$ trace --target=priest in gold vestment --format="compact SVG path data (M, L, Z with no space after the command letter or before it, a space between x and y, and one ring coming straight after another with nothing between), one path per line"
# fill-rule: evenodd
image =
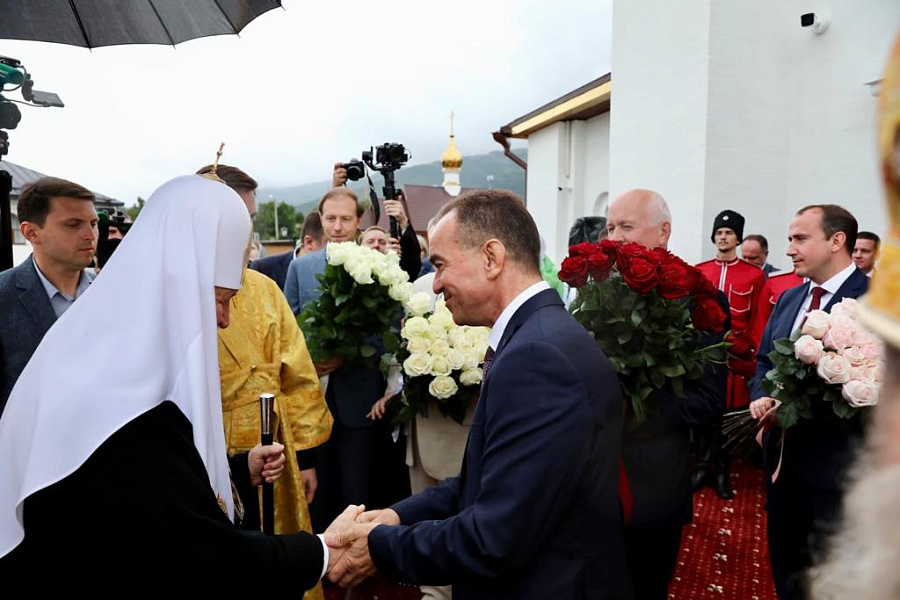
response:
M304 337L283 294L275 282L260 273L245 268L243 287L232 301L229 327L218 331L218 348L225 436L229 456L247 451L260 442L260 419L259 396L263 393L275 394L275 441L284 444L287 463L283 476L274 483L276 533L312 532L305 492L296 453L316 447L329 439L333 420L325 402L313 364L308 353ZM323 599L321 584L304 594L306 600Z

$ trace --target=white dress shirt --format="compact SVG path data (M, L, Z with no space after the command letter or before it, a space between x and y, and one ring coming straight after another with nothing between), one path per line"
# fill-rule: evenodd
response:
M850 265L820 285L810 281L809 289L793 324L792 332L799 328L808 311L812 301L812 290L816 287L823 287L826 291L822 296L820 302L820 309L823 310L831 300L834 295L858 267L851 261Z
M542 280L534 284L523 291L512 300L501 313L492 328L488 342L488 346L496 351L497 347L503 336L504 331L510 320L517 310L528 300L542 291L550 288L549 284Z

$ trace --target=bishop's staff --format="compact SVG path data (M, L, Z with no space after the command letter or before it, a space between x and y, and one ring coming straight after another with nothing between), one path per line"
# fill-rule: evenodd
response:
M260 395L260 405L261 443L263 446L272 445L273 441L274 399L274 394L265 393ZM264 480L262 484L262 524L263 532L270 535L274 534L274 496L273 483L269 483Z

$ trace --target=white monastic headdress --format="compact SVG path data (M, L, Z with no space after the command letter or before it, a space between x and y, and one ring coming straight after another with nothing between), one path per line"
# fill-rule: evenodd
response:
M13 388L0 423L0 557L13 550L24 538L22 509L25 498L75 472L107 438L127 423L166 400L174 402L192 423L195 447L203 459L212 487L234 515L222 421L216 330L215 286L239 290L251 227L249 215L239 196L224 184L196 175L181 177L164 184L150 197L129 233L93 284L48 332ZM122 311L133 316L123 328L108 327L110 311Z

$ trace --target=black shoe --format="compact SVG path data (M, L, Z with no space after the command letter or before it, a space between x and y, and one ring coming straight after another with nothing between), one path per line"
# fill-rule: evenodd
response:
M705 486L712 486L711 475L707 468L705 466L701 467L698 467L697 471L693 474L691 481L691 487L692 491L696 491Z
M734 498L734 493L729 484L727 469L722 469L717 475L715 489L716 493L722 500L730 500Z

